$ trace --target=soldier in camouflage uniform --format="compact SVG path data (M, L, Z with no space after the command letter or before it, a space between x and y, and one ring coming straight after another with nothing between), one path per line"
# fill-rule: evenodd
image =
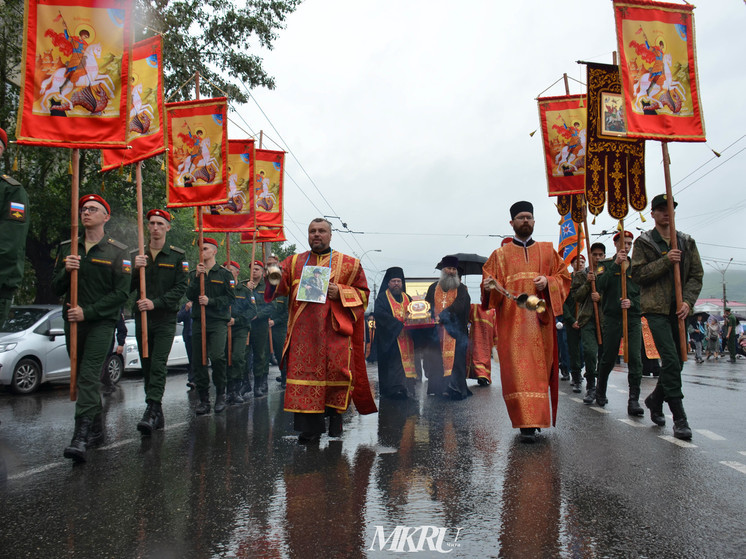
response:
M234 286L235 301L231 308L231 318L229 325L231 332L231 363L227 369L227 396L226 401L227 405L244 403L244 399L241 394L242 379L245 367L246 342L251 321L256 314L256 306L253 300L251 291L244 285L238 282L238 277L240 270L240 266L236 261L224 262L224 267L233 274L235 288Z
M139 250L132 251L131 257L135 264L136 273L132 275L131 290L136 293L136 300L132 310L136 325L136 334L144 380L146 409L137 429L145 436L150 436L154 429L164 429L165 421L161 404L166 382L168 358L172 347L180 301L186 290L188 266L184 250L166 243L166 237L171 228L171 214L165 210L152 209L147 214L149 242L144 255L138 255ZM143 357L142 315L143 310L147 313L148 358ZM140 268L145 268L145 298L140 298Z
M264 267L263 262L256 260L252 268L251 280L247 283L247 287L252 291L258 312L251 322L251 334L249 338L249 345L251 349L254 381L254 397L259 398L268 395L268 385L267 381L268 373L269 327L268 321L272 311L272 305L266 301L264 296L265 284L263 277Z
M97 195L87 195L80 198L79 205L84 233L77 239L78 255L71 255L71 241L60 243L53 276L53 288L58 296L63 296L66 310L63 314L68 352L70 351L70 323L77 323L77 383L78 395L75 410L75 429L70 445L64 449L64 456L78 462L86 462L86 448L99 444L103 438L102 406L99 391L100 371L112 345L115 326L121 308L129 295L131 265L125 245L109 237L104 231L104 224L110 219L110 207L104 199ZM73 270L78 270L78 305L70 308L70 275Z

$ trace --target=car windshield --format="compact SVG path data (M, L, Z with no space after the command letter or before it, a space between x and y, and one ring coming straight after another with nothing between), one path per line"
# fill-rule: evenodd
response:
M29 328L43 317L48 312L48 309L36 308L12 307L7 318L0 328L0 332L8 333L9 332L19 332Z

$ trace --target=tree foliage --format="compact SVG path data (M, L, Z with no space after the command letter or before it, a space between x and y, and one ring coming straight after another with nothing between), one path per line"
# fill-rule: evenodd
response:
M196 71L221 90L228 93L231 102L245 102L248 98L246 88L263 87L274 88L274 80L263 68L261 58L251 52L259 47L269 49L300 0L248 0L244 2L221 0L137 0L134 15L135 41L160 33L163 38L165 96L173 95L172 101L192 98L193 87L178 90ZM70 237L70 150L65 149L11 146L5 153L0 166L26 186L30 201L29 215L31 224L27 245L27 263L32 269L16 297L21 302L49 303L57 300L51 290L51 278L57 245ZM98 150L81 150L80 177L80 194L99 193L107 199L112 209L112 216L106 228L108 234L135 249L137 242L137 219L134 177L131 168L100 174L100 154ZM0 124L13 140L18 106L22 50L23 0L5 0L0 7ZM143 203L145 208L164 207L166 200L166 180L162 156L143 163ZM195 263L198 257L193 229L193 210L176 209L169 243L185 248L190 261ZM245 255L247 245L240 245L236 234L231 245L246 264L250 261L250 251ZM202 82L202 97L224 95L208 83Z

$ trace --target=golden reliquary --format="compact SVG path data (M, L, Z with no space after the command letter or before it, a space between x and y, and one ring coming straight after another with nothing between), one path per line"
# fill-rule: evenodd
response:
M405 328L408 329L429 328L435 326L436 322L433 318L430 312L430 303L424 300L415 300L410 302L407 308L407 313L405 323Z

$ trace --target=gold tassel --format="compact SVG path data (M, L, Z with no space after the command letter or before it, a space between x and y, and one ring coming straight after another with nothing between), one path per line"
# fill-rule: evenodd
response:
M596 216L595 213L591 224L594 225L596 224Z
M616 228L618 232L619 231L622 231L624 227L623 224L623 220L619 220L619 221Z
M130 164L127 180L128 182L132 182L133 178L132 177L132 167Z
M73 173L72 160L69 161L68 170L68 174L72 176Z
M120 164L119 171L119 175L122 176L124 175L124 169L123 164Z
M165 169L165 158L162 158L161 163L161 171L164 171Z
M646 220L642 212L639 212L640 218L642 223L645 223L646 221Z
M19 167L18 164L18 156L16 151L12 167L13 172L17 172Z
M529 134L530 137L533 137L537 131L539 129L536 129L530 133Z
M193 238L192 242L192 246L195 246L197 239L195 238Z

